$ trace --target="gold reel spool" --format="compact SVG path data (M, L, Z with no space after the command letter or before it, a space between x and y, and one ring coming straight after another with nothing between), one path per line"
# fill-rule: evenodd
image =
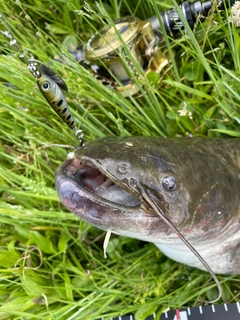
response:
M115 21L115 27L111 26L106 26L92 36L89 40L86 47L86 58L90 64L102 67L107 66L109 70L123 85L126 90L117 84L115 88L122 96L133 95L137 93L139 89L123 64L121 59L118 54L118 49L124 49L123 42L119 39L119 35L127 46L133 58L146 75L150 71L160 72L168 63L168 59L164 57L162 51L158 48L159 40L158 36L154 34L152 26L149 21L141 21L139 18L130 16ZM116 34L116 29L119 34L120 35Z

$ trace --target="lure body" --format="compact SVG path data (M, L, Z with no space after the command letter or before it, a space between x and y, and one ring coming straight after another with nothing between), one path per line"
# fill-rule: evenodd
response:
M70 128L74 129L77 133L77 124L75 119L71 113L68 106L66 99L62 90L67 90L67 86L63 80L51 69L46 66L40 62L31 58L29 61L28 68L35 77L38 85L39 89L44 97L50 105L54 110Z
M39 89L44 97L54 110L70 128L75 129L76 129L77 125L75 119L72 115L69 109L68 104L64 95L62 91L59 86L52 78L45 74L42 74L40 78L37 78L37 82Z

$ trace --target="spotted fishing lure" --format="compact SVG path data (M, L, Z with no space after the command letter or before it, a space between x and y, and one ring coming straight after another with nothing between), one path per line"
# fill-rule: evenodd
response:
M76 127L76 123L75 119L69 111L68 104L62 90L68 91L67 85L58 75L53 72L53 70L47 67L39 61L33 59L29 59L28 68L33 75L36 79L39 89L44 97L54 110L70 128L75 129Z
M66 99L62 90L68 91L67 86L63 79L58 76L54 71L39 61L32 58L28 60L28 68L35 78L40 91L44 97L50 105L66 124L75 131L77 136L80 140L82 144L84 134L82 130L78 130L76 121L69 109Z

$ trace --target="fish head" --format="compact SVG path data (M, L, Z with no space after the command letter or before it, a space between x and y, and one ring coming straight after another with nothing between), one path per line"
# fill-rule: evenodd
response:
M191 242L208 241L213 238L213 234L223 235L223 231L229 227L235 218L235 213L239 205L239 178L236 174L236 169L227 164L226 160L214 152L212 145L208 145L203 139L170 139L143 137L134 137L132 138L105 138L96 140L76 149L73 158L65 161L58 169L56 175L56 188L61 202L81 219L103 230L110 230L117 234L157 243L176 243L180 242L177 236L162 219L146 199L146 194L156 205L159 212L164 214ZM234 189L238 195L234 194Z

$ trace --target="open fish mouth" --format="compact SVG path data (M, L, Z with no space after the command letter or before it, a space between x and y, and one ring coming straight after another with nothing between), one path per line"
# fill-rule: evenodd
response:
M75 181L82 190L86 197L90 196L90 193L95 195L97 197L101 197L103 202L106 200L125 207L133 207L140 206L140 201L132 196L131 194L118 185L112 180L97 168L93 166L93 164L88 161L81 160L74 158L75 159L68 160L61 166L59 170L64 174L66 178L69 178Z

